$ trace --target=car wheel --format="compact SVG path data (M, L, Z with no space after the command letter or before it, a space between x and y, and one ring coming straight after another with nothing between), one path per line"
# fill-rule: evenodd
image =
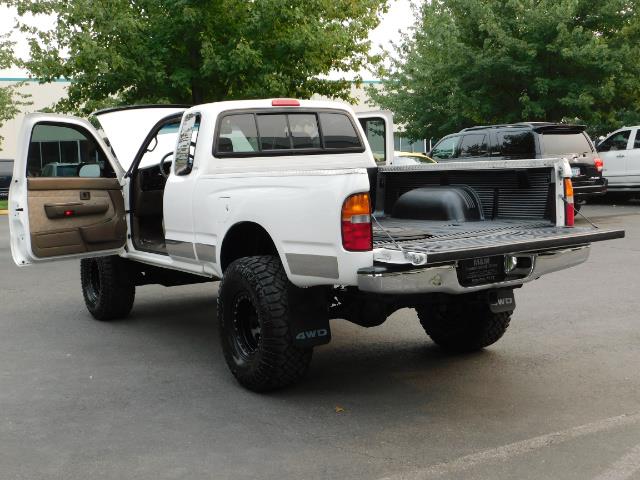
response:
M486 302L463 299L459 299L456 303L425 305L416 308L420 322L425 331L436 344L447 350L459 352L466 352L479 350L496 342L505 334L510 322L511 312L493 313Z
M83 295L86 307L94 318L101 321L108 321L126 317L132 309L135 297L135 285L128 273L126 261L117 256L81 259L81 282Z
M278 258L274 256L254 256L237 259L225 271L220 287L218 299L218 317L222 347L227 365L239 383L250 390L259 392L278 388L293 384L302 378L308 369L314 349L297 347L293 343L288 315L288 288L289 282L283 267Z

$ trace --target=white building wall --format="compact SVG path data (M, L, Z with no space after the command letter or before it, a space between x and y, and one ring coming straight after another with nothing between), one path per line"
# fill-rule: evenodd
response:
M69 81L59 81L41 85L37 81L27 80L25 84L20 88L20 92L32 95L29 99L33 104L22 107L22 112L13 119L5 123L0 129L0 136L4 137L0 149L0 159L14 159L17 151L17 138L24 114L51 107L66 95L66 91L69 85ZM370 111L380 109L375 105L371 105L367 90L370 86L377 88L381 85L379 81L365 81L358 87L354 84L351 89L351 95L357 101L352 106L356 112ZM22 79L16 78L0 78L0 87L14 85ZM329 99L315 94L312 98L318 100L327 100ZM402 145L396 145L396 148L402 147L403 151L410 149Z
M14 159L16 154L17 146L17 138L24 114L44 109L52 106L66 95L66 91L69 84L69 81L59 81L47 84L40 84L36 81L28 80L19 90L22 93L32 95L26 100L33 103L30 105L21 107L22 112L13 119L4 123L0 130L0 136L4 137L0 146L0 159ZM13 78L0 78L0 87L4 87L16 84L23 79Z

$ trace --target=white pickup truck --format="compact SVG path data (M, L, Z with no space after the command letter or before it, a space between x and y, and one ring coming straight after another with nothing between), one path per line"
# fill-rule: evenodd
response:
M220 280L217 315L223 351L230 369L241 384L258 392L297 382L307 370L314 346L330 341L330 319L344 319L366 327L380 325L395 309L414 307L427 334L440 346L456 351L479 349L495 342L504 334L515 306L513 290L545 274L585 262L592 242L623 237L625 232L573 226L571 170L566 160L554 159L393 166L392 119L387 112L375 112L357 117L349 107L338 103L277 99L211 103L192 107L132 107L96 112L99 131L85 119L41 113L26 116L21 133L9 199L12 254L17 266L74 258L81 259L81 280L86 307L98 321L126 317L133 306L136 286L149 284L176 285ZM64 176L45 176L50 163L65 164ZM377 167L373 153L388 164Z

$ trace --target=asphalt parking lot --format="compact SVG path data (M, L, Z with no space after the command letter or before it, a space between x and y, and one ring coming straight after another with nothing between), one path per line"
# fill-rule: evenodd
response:
M168 288L152 286L139 288L132 316L123 322L101 323L91 319L81 300L78 262L63 262L18 270L10 259L7 217L0 218L0 478L5 479L364 479L640 479L640 204L585 206L584 213L604 226L626 228L627 238L595 245L589 262L573 269L549 275L516 292L518 306L508 332L501 341L481 353L459 356L446 355L428 340L411 309L399 311L383 326L367 330L341 321L332 323L334 342L316 350L308 378L294 388L259 396L241 389L227 370L219 346L215 312L217 284Z

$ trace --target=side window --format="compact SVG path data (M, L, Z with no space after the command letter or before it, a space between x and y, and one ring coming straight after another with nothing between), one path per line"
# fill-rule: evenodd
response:
M640 129L638 129L637 131L636 129L636 134L633 148L636 149L640 149Z
M258 115L257 120L260 143L260 150L264 151L275 150L290 149L291 145L286 115L282 114L271 114L269 115Z
M386 128L384 119L380 118L374 118L372 119L361 119L360 122L364 130L375 160L379 164L384 164L386 161ZM399 149L399 145L396 149Z
M487 143L485 134L470 134L468 135L464 135L460 144L459 153L459 157L479 157L488 155Z
M186 116L183 121L181 130L179 134L174 163L175 175L187 175L192 171L195 154L195 150L200 124L200 114L191 113Z
M45 123L39 123L33 128L29 145L27 165L27 177L115 177L115 174L105 155L91 134L80 127L59 124Z
M498 133L497 138L500 150L499 155L509 158L517 158L526 159L535 158L535 140L532 132L531 131L517 133L503 132Z
M217 151L221 153L248 153L258 151L258 137L255 116L252 114L238 114L236 115L228 115L223 118L220 125L220 132L217 141Z
M597 150L600 152L614 151L621 150L626 150L631 131L629 130L625 130L620 132L619 132L612 135L606 139L600 144L598 145Z
M347 115L340 113L321 113L319 114L324 144L324 148L329 149L345 149L360 148L362 145L353 125Z
M453 136L442 140L432 149L431 153L431 157L439 159L449 159L455 157L456 149L460 136Z

